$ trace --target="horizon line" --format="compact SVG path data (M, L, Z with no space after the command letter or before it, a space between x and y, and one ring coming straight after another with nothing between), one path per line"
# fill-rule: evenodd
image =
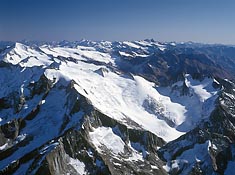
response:
M157 40L153 38L140 39L132 40L99 40L95 40L83 38L82 39L74 40L65 39L59 40L33 40L29 39L15 40L0 40L0 42L6 42L17 43L38 42L54 43L67 42L71 42L69 43L76 42L88 41L93 42L112 42L110 43L118 42L122 42L129 41L127 42L143 41L152 40L152 42L164 43L168 43L185 44L195 44L212 45L222 45L231 46L235 46L235 43L231 44L227 43L211 42L194 41L190 40L186 41L167 41Z

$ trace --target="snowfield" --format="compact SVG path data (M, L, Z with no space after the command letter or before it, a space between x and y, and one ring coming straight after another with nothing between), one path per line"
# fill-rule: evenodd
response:
M103 145L105 145L107 149L111 150L114 154L123 153L124 151L124 147L125 143L121 140L122 139L113 133L111 128L100 127L96 129L95 128L93 132L90 132L90 136L92 141L97 148L97 150L101 152L101 150L99 148Z
M217 97L217 90L212 87L213 79L206 79L201 82L197 80L193 80L190 75L186 75L185 80L185 84L189 89L190 95L184 96L180 96L178 91L172 91L172 87L157 87L154 83L150 82L139 76L135 75L126 75L109 68L111 64L115 69L115 59L107 53L99 51L92 47L78 46L72 48L64 47L41 46L40 49L34 49L17 42L14 48L2 58L3 61L11 63L15 65L18 64L23 68L22 72L26 71L27 67L39 66L43 65L44 69L44 73L46 77L57 82L61 80L68 82L72 80L76 82L75 87L78 92L89 99L96 108L106 115L127 125L134 128L137 127L129 124L128 120L134 121L138 126L155 134L168 142L177 138L194 127L203 119L207 118L214 107L214 102ZM143 42L123 42L124 45L135 48L143 47L147 44ZM23 91L24 83L22 82L15 87L21 86L21 91ZM174 84L181 87L182 81ZM34 71L32 76L37 77L37 72ZM154 44L157 46L163 48L162 44ZM123 52L119 53L125 56L130 56ZM4 77L1 77L0 81L5 82ZM34 77L27 77L33 81ZM0 89L7 89L4 86ZM10 54L16 53L12 57Z

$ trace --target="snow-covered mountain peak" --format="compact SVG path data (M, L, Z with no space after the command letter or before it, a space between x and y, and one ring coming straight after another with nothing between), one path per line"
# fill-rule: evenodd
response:
M14 46L14 49L19 50L27 50L28 46L25 45L21 43L17 42L16 42Z
M39 50L35 48L30 47L20 43L14 43L16 44L12 47L8 49L6 49L2 56L2 60L7 63L10 63L14 65L19 65L22 67L44 66L47 66L52 63L49 56L45 54Z

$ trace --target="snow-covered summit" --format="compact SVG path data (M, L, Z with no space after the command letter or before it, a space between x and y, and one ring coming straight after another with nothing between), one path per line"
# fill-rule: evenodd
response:
M2 60L7 63L11 63L11 64L15 65L19 64L21 67L25 67L42 66L47 66L53 62L50 59L50 57L42 52L40 52L40 51L25 45L20 43L14 43L16 44L12 47L7 49L3 55L2 53Z

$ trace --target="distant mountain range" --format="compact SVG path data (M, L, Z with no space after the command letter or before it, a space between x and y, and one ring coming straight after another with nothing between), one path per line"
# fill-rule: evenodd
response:
M197 43L177 43L173 42L163 43L150 39L141 41L128 41L118 42L81 40L76 42L36 42L24 41L15 43L11 42L0 42L0 174L112 174L116 175L131 174L234 174L235 146L235 46L201 44Z

